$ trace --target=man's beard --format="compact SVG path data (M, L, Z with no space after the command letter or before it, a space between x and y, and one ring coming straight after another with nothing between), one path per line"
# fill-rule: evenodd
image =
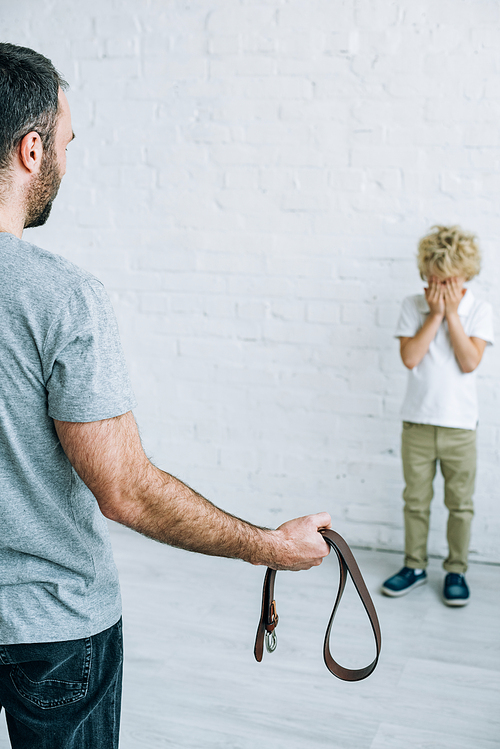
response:
M44 225L49 217L53 202L56 196L61 182L61 178L53 149L49 147L43 154L40 172L34 179L29 188L26 200L26 214L24 228L32 228Z

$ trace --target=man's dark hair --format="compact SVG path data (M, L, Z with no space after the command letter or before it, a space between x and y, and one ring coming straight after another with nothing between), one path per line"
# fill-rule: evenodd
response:
M25 135L35 130L40 136L44 149L49 151L53 144L55 128L58 114L58 88L66 88L67 84L47 58L31 49L0 42L0 170L4 170L9 166L13 152Z

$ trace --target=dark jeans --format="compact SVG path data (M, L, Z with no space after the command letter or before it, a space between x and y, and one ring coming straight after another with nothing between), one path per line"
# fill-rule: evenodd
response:
M118 749L121 697L123 652L121 620L112 627L92 637L71 641L35 644L0 645L0 708L4 706L12 748L17 749Z

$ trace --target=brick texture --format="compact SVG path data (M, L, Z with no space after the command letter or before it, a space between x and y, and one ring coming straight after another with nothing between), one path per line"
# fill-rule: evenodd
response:
M484 255L483 272L473 285L476 294L497 306L500 267L499 242L500 3L493 0L356 0L234 0L148 0L87 0L83 6L59 0L18 0L2 8L2 39L34 47L51 58L68 80L76 139L68 149L68 171L48 225L24 236L87 268L105 282L114 302L138 400L137 416L147 452L157 464L181 477L232 512L273 527L293 515L328 509L336 527L353 544L401 550L402 532L399 410L407 379L392 336L402 298L421 289L414 258L417 239L434 223L459 223L478 234ZM499 352L488 349L480 373L479 472L471 559L499 561L498 475L500 466ZM437 480L430 551L443 554L445 516Z

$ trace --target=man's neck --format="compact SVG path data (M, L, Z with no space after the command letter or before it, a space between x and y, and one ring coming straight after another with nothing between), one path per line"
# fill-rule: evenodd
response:
M24 193L21 185L12 182L7 185L2 185L2 190L0 194L0 231L12 234L21 240L25 224L25 208Z
M0 232L4 233L8 233L12 234L21 240L24 228L24 220L19 217L14 218L13 216L8 215L5 211L0 209Z

